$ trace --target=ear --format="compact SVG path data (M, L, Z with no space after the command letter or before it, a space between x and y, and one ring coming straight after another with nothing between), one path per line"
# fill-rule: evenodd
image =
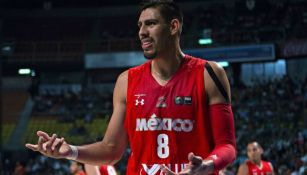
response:
M172 19L170 25L170 31L171 35L176 35L180 33L181 31L181 25L178 19Z

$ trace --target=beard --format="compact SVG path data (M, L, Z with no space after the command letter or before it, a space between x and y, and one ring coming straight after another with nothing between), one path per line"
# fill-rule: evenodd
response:
M144 53L144 57L148 60L152 60L153 59L157 56L157 52L156 51L153 53L146 53L146 51L142 52Z

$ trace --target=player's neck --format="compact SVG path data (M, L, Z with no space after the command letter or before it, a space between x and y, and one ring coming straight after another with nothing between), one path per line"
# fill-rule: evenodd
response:
M154 76L158 78L166 81L170 79L174 73L178 70L183 60L184 56L180 49L176 54L171 54L155 58L152 62L151 67L151 71Z
M261 160L252 160L252 164L253 163L256 165L260 168L262 168L262 165Z

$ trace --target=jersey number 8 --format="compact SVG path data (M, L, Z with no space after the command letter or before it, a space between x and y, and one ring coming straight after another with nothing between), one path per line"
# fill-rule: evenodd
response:
M163 158L167 158L169 155L169 145L168 147L169 140L168 135L164 134L159 134L157 138L158 147L157 149L157 153L158 157Z

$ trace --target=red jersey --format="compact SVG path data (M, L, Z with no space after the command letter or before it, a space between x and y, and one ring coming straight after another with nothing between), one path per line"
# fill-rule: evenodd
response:
M261 161L261 166L262 166L261 168L259 167L255 164L250 161L247 161L246 163L248 167L248 171L249 173L247 174L252 175L272 175L273 173L273 171L271 167L269 162L263 161Z
M127 104L126 110L125 127L130 141L131 153L128 163L127 170L127 174L132 175L148 174L152 175L161 174L160 165L164 164L170 168L173 172L179 172L187 166L188 160L188 155L191 151L196 155L206 158L213 149L214 145L212 135L212 128L209 120L204 85L204 69L206 61L186 55L180 67L166 85L162 86L155 80L151 73L151 60L145 63L129 70L128 77Z
M109 165L101 165L99 168L100 174L103 175L116 175L117 174L115 168L113 166Z

